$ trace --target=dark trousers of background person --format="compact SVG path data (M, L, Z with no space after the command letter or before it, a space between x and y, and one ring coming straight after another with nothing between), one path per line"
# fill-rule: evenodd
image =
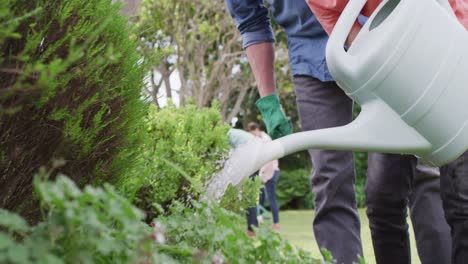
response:
M452 264L463 264L468 263L468 152L465 152L460 158L445 166L441 167L441 190L444 209L446 218L451 228L452 240L452 253Z
M410 256L408 240L408 226L406 222L408 200L415 231L419 255L424 263L449 263L451 245L447 238L449 231L443 215L439 189L439 177L432 175L422 177L423 181L419 184L416 179L416 161L406 156L375 154L369 165L367 196L369 219L377 263L382 264L386 263L401 264L410 263ZM319 248L325 248L331 251L338 264L357 262L357 255L363 255L360 234L360 224L358 215L354 188L355 178L354 158L351 151L309 150L314 168L311 178L312 190L315 195L315 218L313 222L313 228ZM294 76L293 80L296 92L296 99L303 131L346 125L352 121L352 100L333 82L324 82L308 76ZM384 182L392 182L386 186ZM410 189L414 195L410 197ZM401 161L396 163L395 159Z
M257 212L257 207L249 207L251 208L247 208L247 214L246 212L247 220L247 227L248 231L252 231L253 233L253 227L258 227Z
M264 207L265 207L265 200L267 199L269 204L270 210L272 214L273 218L273 223L275 224L279 223L279 208L276 195L276 185L279 179L279 171L275 171L275 172L272 178L266 182L264 183L265 187L261 189L260 197L259 200L259 204Z
M258 227L257 212L257 207L255 206L256 207L251 207L246 209L247 226L247 230L253 232L253 227ZM255 180L255 177L257 177L257 174L255 174L251 176L250 177L251 180Z

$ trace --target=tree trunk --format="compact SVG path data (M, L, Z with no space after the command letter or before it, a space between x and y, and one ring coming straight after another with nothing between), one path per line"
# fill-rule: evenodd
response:
M158 100L158 93L160 88L162 84L162 77L158 84L156 84L155 79L154 70L151 70L150 79L152 89L150 92L148 89L146 90L150 95L152 98L153 103L157 106L158 109L160 109L160 106Z
M188 85L184 75L184 73L179 70L179 77L181 85L179 91L179 105L181 106L185 106L186 102L187 90L187 85Z
M161 77L163 78L166 91L166 94L167 98L172 98L172 91L170 79L170 74L169 76L165 75Z

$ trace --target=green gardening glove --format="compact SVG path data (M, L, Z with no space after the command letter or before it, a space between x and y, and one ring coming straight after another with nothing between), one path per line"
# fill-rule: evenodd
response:
M259 99L256 104L260 111L267 129L268 134L273 138L271 139L276 139L287 135L292 134L292 129L290 124L282 109L279 98L276 94L272 94Z

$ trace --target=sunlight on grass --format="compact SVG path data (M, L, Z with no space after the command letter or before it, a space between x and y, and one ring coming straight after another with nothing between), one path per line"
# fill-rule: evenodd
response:
M312 252L313 256L317 258L321 258L320 252L315 240L312 228L312 222L314 214L312 210L306 211L285 211L280 213L281 231L282 235L295 245L300 247L305 250ZM364 256L368 264L375 264L370 232L368 223L368 219L365 213L365 209L360 209L359 213L361 221L361 237L363 244ZM410 225L411 246L412 258L412 263L419 264L420 262L416 249L413 230Z

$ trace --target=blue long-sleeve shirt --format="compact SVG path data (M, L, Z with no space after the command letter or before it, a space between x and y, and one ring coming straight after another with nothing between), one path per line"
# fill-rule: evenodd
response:
M329 72L326 63L325 52L328 36L309 8L304 0L266 0L270 7L273 16L277 24L284 28L287 34L288 40L289 57L291 69L293 75L308 75L323 81L333 81L332 77ZM274 41L273 31L271 27L268 8L264 5L262 0L226 0L227 7L235 21L243 39L243 47L246 48L253 44Z

